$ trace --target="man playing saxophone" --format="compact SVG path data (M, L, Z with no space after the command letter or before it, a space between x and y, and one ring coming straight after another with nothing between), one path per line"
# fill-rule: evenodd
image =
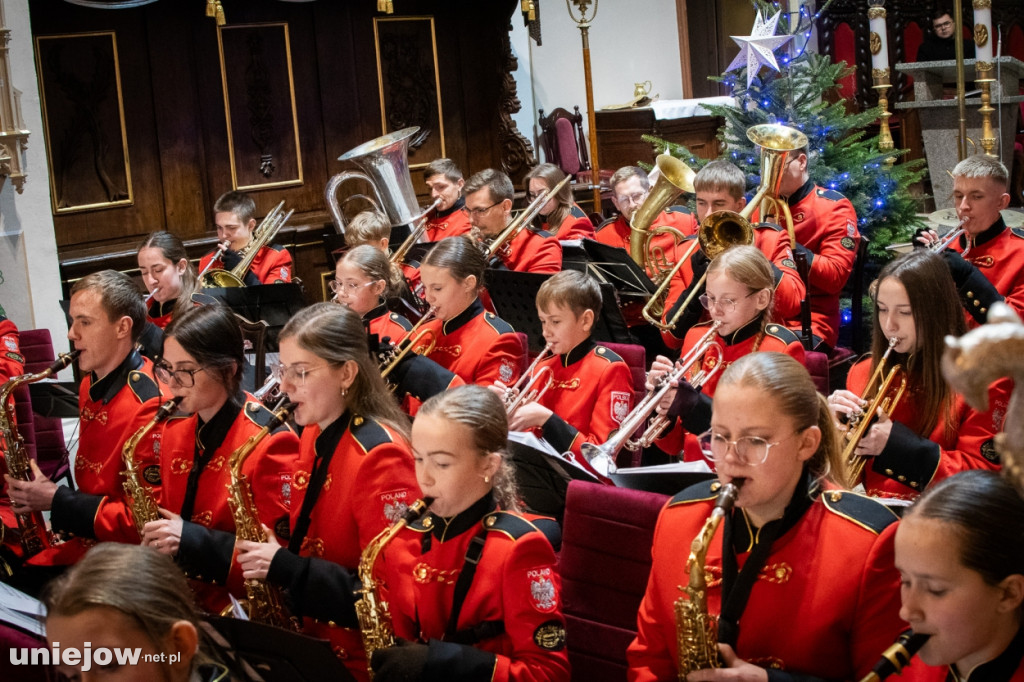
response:
M214 221L216 226L218 243L228 242L227 250L216 249L200 258L198 270L204 273L208 268L231 270L242 261L242 253L252 241L257 223L255 202L249 195L235 191L224 193L214 204ZM288 283L292 281L292 257L285 247L273 244L263 245L255 256L249 269L242 278L247 286L263 284Z
M843 472L832 416L806 370L794 359L779 352L748 354L732 364L720 378L714 399L711 429L700 438L716 466L718 480L692 486L674 497L661 512L654 535L652 570L638 616L638 634L627 651L630 681L668 680L691 668L686 680L782 680L796 675L831 679L861 679L905 626L899 618L899 577L892 562L896 515L873 500L842 490ZM712 536L696 542L723 486L731 483L740 487L735 506ZM693 575L707 576L703 598L706 614L694 608L680 608L691 620L676 623L676 607ZM717 635L706 644L680 646L681 634L690 634L704 617L717 618ZM684 559L691 554L706 557L703 571L689 570ZM719 656L722 669L705 668L699 662Z
M5 311L0 307L0 379L0 385L15 377L24 374L24 358L20 351L20 339L18 330L14 323L6 317ZM11 530L18 528L17 520L11 508L11 502L7 494L7 481L0 481L0 522L3 526L3 534L0 540L6 554L8 550L15 555L21 555L21 548L18 539ZM0 472L6 475L7 469L3 457L8 445L0 439ZM12 396L10 414L13 415L14 400ZM16 422L12 419L9 427L17 428Z

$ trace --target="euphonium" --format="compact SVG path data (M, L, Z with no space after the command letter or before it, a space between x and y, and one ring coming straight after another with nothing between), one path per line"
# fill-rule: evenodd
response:
M651 445L668 423L663 417L652 420L638 439L632 440L632 436L655 411L662 399L672 389L671 382L681 380L693 366L702 360L707 352L715 353L718 359L710 372L700 371L690 382L697 389L723 366L722 349L715 339L718 330L723 322L716 320L688 354L679 360L674 370L665 374L659 381L657 386L644 397L622 421L619 428L608 441L600 445L585 443L580 448L585 459L603 476L616 472L615 457L623 446L632 451Z
M394 348L390 351L380 366L382 378L386 378L409 353L413 352L422 355L429 355L433 349L436 341L436 333L430 329L420 329L423 324L433 319L436 315L436 307L432 307L406 334L403 338L394 344ZM423 341L429 337L429 342Z
M910 662L913 657L930 638L931 634L916 634L912 630L908 630L899 636L896 642L884 651L870 673L863 677L859 682L880 682L893 674L899 674Z
M357 599L355 606L368 666L370 679L373 680L373 671L370 665L374 651L394 646L395 640L391 617L387 604L382 598L378 581L373 572L377 558L386 546L403 528L419 519L428 509L434 498L426 497L413 503L397 522L374 537L362 552L358 568L358 576L362 586L355 592Z
M80 355L81 351L76 350L69 353L61 353L53 363L42 372L9 378L0 389L0 435L4 442L4 457L7 470L12 478L23 481L32 481L30 458L25 446L24 441L16 426L13 393L20 385L34 383L52 376L69 365ZM51 546L53 542L41 512L15 513L20 533L20 540L26 559Z
M508 251L511 243L528 224L538 215L540 211L572 178L569 174L559 182L540 196L534 199L521 213L511 220L501 233L492 240L484 248L485 254L488 259Z
M684 163L668 154L660 154L655 161L659 173L658 177L643 203L634 213L630 221L630 234L629 253L634 262L651 272L653 277L660 281L668 279L651 257L649 250L650 239L658 233L673 233L680 242L686 238L676 228L666 227L651 228L652 224L665 208L671 204L681 193L694 193L693 182L696 173Z
M683 590L685 594L676 601L674 606L677 627L678 663L677 671L679 680L683 681L689 673L699 670L720 667L718 647L718 619L708 611L705 563L710 544L722 519L732 510L745 479L736 479L722 487L711 514L692 543L686 566L689 576L689 583Z
M518 408L527 403L539 401L551 386L553 381L553 372L548 366L534 374L535 369L540 362L552 355L551 347L549 343L538 355L514 386L507 387L504 399L507 415L510 420Z
M248 477L242 471L245 461L263 439L287 420L296 407L296 403L288 402L286 396L281 399L268 423L231 454L229 459L230 481L228 488L228 500L234 519L236 535L238 539L261 543L267 541L254 499ZM284 612L278 590L263 580L247 579L244 584L247 595L249 620L288 629L292 625Z
M889 341L889 345L868 382L861 397L868 404L863 411L850 414L848 418L848 429L844 434L845 444L842 455L842 461L847 462L852 482L858 482L868 458L854 454L858 445L872 424L872 419L880 408L887 414L891 415L896 408L906 388L907 382L906 374L901 365L895 365L885 374L886 361L899 339L893 336Z
M175 413L184 396L177 396L163 403L149 422L139 429L127 440L122 448L122 459L125 467L122 473L125 478L123 485L131 517L141 539L145 524L160 518L157 501L153 498L151 490L142 480L142 474L135 459L135 453L139 443L160 423Z
M292 215L293 211L289 211L285 214L281 213L284 204L283 200L268 213L254 231L250 243L241 250L242 259L232 270L212 269L207 271L200 278L200 283L203 288L218 287L244 287L244 278L252 263L261 248L271 242Z

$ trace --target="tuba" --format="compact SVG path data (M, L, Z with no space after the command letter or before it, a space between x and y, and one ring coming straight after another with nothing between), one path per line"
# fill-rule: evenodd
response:
M373 651L394 646L395 640L389 609L380 592L379 583L373 572L376 561L381 552L392 539L404 528L424 515L434 498L426 497L413 503L393 526L384 530L371 540L361 554L357 572L361 587L355 591L357 598L355 608L358 619L371 681L374 674L371 665Z
M261 543L267 541L267 536L263 529L253 497L248 477L241 472L245 461L263 439L288 419L296 407L295 403L288 402L285 395L278 404L270 421L259 431L251 436L246 442L233 452L229 459L230 481L228 488L228 501L234 518L236 538ZM254 621L282 628L290 628L290 622L284 612L279 591L264 580L247 579L244 584L247 596L249 618Z
M123 485L130 515L140 538L142 538L145 524L160 518L158 506L149 487L142 482L142 474L135 459L135 452L140 442L159 424L175 413L183 397L177 396L163 403L149 422L139 429L127 440L122 448L122 456L124 467L122 474L125 478Z
M0 390L0 437L4 442L4 459L8 473L13 478L24 481L31 480L30 458L15 422L15 408L13 402L13 393L20 385L34 383L52 376L68 366L80 355L81 351L75 350L70 353L61 353L53 363L42 372L13 377L4 383ZM20 540L26 559L54 545L41 512L15 513L20 535Z
M683 590L685 594L676 601L674 606L677 628L678 664L677 671L680 682L684 681L689 673L699 670L720 667L718 647L718 619L708 612L707 595L707 580L705 574L705 563L710 544L721 521L734 507L739 491L746 479L736 479L722 487L711 514L698 534L692 542L686 565L690 580Z
M270 243L289 219L294 211L290 210L282 215L283 200L268 213L254 231L250 243L241 250L242 259L231 271L220 269L205 269L203 274L200 278L200 285L204 288L218 287L229 288L245 287L243 280L253 261L262 247Z
M347 223L343 211L343 205L355 199L361 199L371 204L379 211L387 216L393 226L410 225L422 218L432 209L422 211L419 207L408 166L408 150L410 139L419 132L419 127L409 127L383 136L357 146L339 157L339 161L353 161L365 171L344 171L331 177L325 189L325 200L338 233L344 235ZM358 193L352 194L339 203L337 195L341 185L354 180L360 180L369 183L377 200Z
M843 435L845 443L842 453L842 461L846 462L852 482L859 482L868 458L855 454L857 446L869 429L879 408L891 415L896 408L906 388L907 382L906 374L901 365L895 365L885 374L886 361L898 341L897 336L889 339L889 346L869 379L861 398L869 403L863 411L849 414L847 425L848 429Z

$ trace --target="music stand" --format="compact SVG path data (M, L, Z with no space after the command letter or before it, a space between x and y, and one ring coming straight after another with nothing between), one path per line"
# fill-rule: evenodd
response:
M515 466L516 480L520 495L529 512L555 518L560 526L564 515L567 489L571 480L582 480L592 482L599 482L597 478L581 468L562 460L559 456L550 454L510 439L506 447Z
M621 469L609 476L618 487L658 493L672 496L689 486L717 477L712 471L705 471L680 470L678 463Z
M303 682L307 680L328 679L338 682L349 682L355 679L333 652L329 641L250 621L224 617L210 617L206 620L216 632L226 640L227 650L223 652L225 656L234 656L258 674L256 678L271 682Z
M295 313L305 307L301 285L294 283L222 288L216 287L203 289L203 293L219 300L233 311L251 321L263 320L268 323L267 338L267 352L277 352L277 338L281 329Z
M28 388L31 400L33 412L43 417L70 418L79 418L78 391L78 385L74 382L60 382L42 381L29 384Z
M492 269L485 270L485 284L498 316L508 322L516 331L527 334L529 341L529 349L531 353L538 353L545 347L541 324L537 314L536 297L540 286L552 275Z
M646 297L654 294L658 287L647 275L643 268L636 263L624 249L612 246L590 239L583 239L581 245L587 256L588 270L601 281L610 281L621 294Z

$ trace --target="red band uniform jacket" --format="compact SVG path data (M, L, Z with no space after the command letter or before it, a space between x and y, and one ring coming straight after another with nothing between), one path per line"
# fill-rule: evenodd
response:
M1024 316L1024 228L1008 228L1001 217L991 227L974 238L965 258L991 283L1018 315ZM981 291L975 291L969 286L959 291L964 306L969 314L965 316L969 327L974 328L980 324L979 319L984 320L990 302ZM967 238L964 234L951 247L962 255L967 243Z
M74 474L78 491L60 485L53 499L50 519L53 530L74 537L66 542L36 555L28 563L42 565L57 565L75 563L95 540L139 544L140 540L125 501L122 452L123 443L152 419L163 399L161 388L152 376L152 363L133 350L115 370L97 382L94 372L83 378L79 391L80 428L79 446L74 465ZM158 460L152 453L160 438L158 428L138 445L136 459L144 480L157 492L160 484Z
M946 434L946 414L941 415L935 428L927 438L917 434L907 425L919 411L920 392L910 381L893 415L893 425L888 441L880 454L870 459L865 468L865 490L870 496L913 500L931 484L966 469L999 469L1000 461L994 442L995 435L1001 430L1013 385L1009 377L993 382L988 391L988 409L982 412L970 407L959 394L954 395L953 414L954 432ZM861 396L870 376L870 358L853 365L847 379L847 389Z
M457 375L468 384L491 385L497 380L508 385L514 384L522 372L523 347L513 328L506 322L492 313L485 312L482 304L478 298L466 310L447 321L434 320L426 323L423 328L433 329L437 335L435 347L428 358Z
M489 679L496 682L515 681L569 680L569 666L565 643L565 624L562 612L560 580L551 544L537 526L518 515L497 510L490 493L452 520L429 514L402 531L384 551L378 564L397 637L430 644L424 676L434 679ZM467 570L466 555L482 542L482 550L455 624L450 624L456 587L461 574Z
M0 313L0 384L5 383L12 378L24 374L24 358L20 350L20 337L17 326ZM6 450L6 442L0 438L0 523L9 528L17 529L18 525L7 495L7 482L2 476L8 472L5 460L2 456ZM14 533L5 533L3 544L19 556L21 555L21 546ZM17 425L13 418L14 412L14 395L10 400L11 427L16 429Z
M559 241L583 239L585 238L594 239L595 235L594 225L584 211L574 203L566 217L554 230L545 218L541 218L540 228L550 234Z
M226 605L228 591L238 597L245 597L240 568L234 558L235 522L228 502L231 454L272 420L272 412L250 395L241 392L230 398L208 422L201 422L198 415L171 417L164 429L160 457L163 482L160 506L181 515L184 521L179 550L175 559L188 577L208 585L193 584L200 606L215 613ZM272 529L282 541L288 538L293 476L299 449L298 437L285 427L280 427L262 439L243 464L242 472L248 479L261 522Z
M585 462L581 450L583 443L602 444L617 429L633 407L633 382L631 372L626 362L614 352L588 339L567 353L551 357L538 364L535 373L550 367L552 385L540 399L541 404L554 412L542 426L542 435L559 452L572 452L581 463Z
M248 271L255 275L260 284L291 283L292 279L293 263L290 252L281 245L272 244L261 247L254 259ZM217 251L213 251L203 256L200 260L198 268L201 273L216 255L218 260L213 265L211 269L224 269Z
M738 635L733 647L740 659L768 669L769 681L791 679L786 673L838 680L860 680L906 626L900 619L899 576L894 566L893 539L897 517L880 503L853 493L818 489L803 478L783 516L760 529L753 528L741 508L726 517L710 543L705 569L708 612L717 615L722 611L723 576L740 572L766 537L775 535L738 617ZM720 485L717 481L694 485L675 496L662 511L654 533L652 570L638 616L638 634L626 653L632 682L676 679L678 655L674 605L690 581L686 566L691 544L711 513ZM724 546L736 563L723 564Z
M420 495L409 443L391 428L375 420L346 413L322 431L313 423L303 430L298 464L293 479L293 496L290 519L292 531L288 549L278 551L271 564L267 579L286 589L292 615L302 618L303 633L328 640L356 679L367 679L367 666L358 625L351 611L354 577L363 548L383 530L395 522Z
M630 251L630 240L631 228L624 216L620 215L614 219L609 219L596 228L595 238L598 242ZM662 226L671 227L680 231L684 237L695 235L698 227L696 219L692 212L685 206L671 206L662 212L654 222L650 229ZM677 242L676 237L669 233L660 233L650 240L650 251L663 253L670 268L684 252L686 247ZM648 276L654 278L655 274L647 267Z
M839 327L839 295L852 272L860 237L857 216L850 201L837 192L819 187L809 181L789 198L788 202L793 219L796 241L811 252L808 256L809 273L808 294L810 301L813 333L830 346L836 346ZM771 213L764 219L777 224L783 224L781 216ZM786 322L787 326L799 327L799 317ZM758 219L759 210L755 210L754 218Z
M461 196L452 207L446 211L435 210L430 213L427 222L425 241L433 242L448 237L470 233L472 227L468 216L463 209L465 202Z
M732 363L748 354L760 351L785 353L803 364L805 360L805 351L801 341L795 332L781 325L769 323L761 334L761 318L756 319L727 336L716 335L716 342L722 350L722 360L720 365L714 353L706 352L700 362L687 373L688 381L701 369L706 377L718 366L717 371L704 381L697 404L657 441L656 445L665 452L670 454L683 453L685 461L699 461L704 460L695 437L710 428L713 395L721 376ZM693 350L710 329L712 322L704 322L692 327L686 336L681 353L683 358Z
M526 226L511 241L508 251L499 252L498 257L503 265L509 270L519 272L529 272L539 274L551 274L559 272L562 268L562 253L560 244L551 233Z
M364 322L367 326L369 333L377 336L379 342L383 343L385 338L390 338L391 343L398 344L413 327L408 319L397 313L390 312L385 303L382 303L363 316Z

